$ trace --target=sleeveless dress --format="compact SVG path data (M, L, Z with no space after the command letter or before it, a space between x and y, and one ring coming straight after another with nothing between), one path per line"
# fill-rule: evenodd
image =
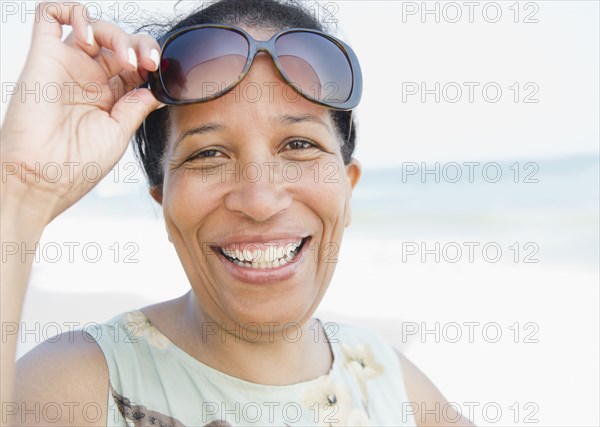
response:
M416 426L407 397L400 364L396 353L383 339L365 329L332 323L323 325L335 359L329 373L313 380L285 386L262 385L241 380L203 364L175 345L153 325L142 312L137 310L122 314L102 324L97 324L85 331L99 344L107 362L110 379L107 421L107 426L159 426L163 427L202 426L353 426Z

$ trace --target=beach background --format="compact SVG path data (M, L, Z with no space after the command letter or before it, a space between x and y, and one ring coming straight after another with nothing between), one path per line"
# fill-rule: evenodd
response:
M522 9L517 23L509 2L499 2L503 18L492 24L476 13L473 22L448 23L450 10L447 2L427 2L430 8L440 7L441 22L406 13L413 2L351 2L320 2L332 10L364 65L365 97L357 114L360 125L358 156L364 166L363 177L352 198L353 222L346 232L333 282L317 314L323 320L366 325L384 336L427 374L443 393L478 425L599 425L599 203L599 59L598 2L535 2L537 9ZM35 262L22 321L31 331L21 337L19 356L66 325L105 321L120 312L179 296L190 287L165 232L159 207L149 198L143 176L130 151L112 173L81 201L47 227L40 245L39 262ZM487 102L477 91L474 101L449 102L442 94L440 102L416 95L399 102L407 91L400 82L433 83L495 82L505 91L498 103ZM7 19L2 25L2 83L15 81L25 56L31 22ZM537 84L536 103L514 102L511 84ZM141 10L171 10L173 2L137 2ZM476 162L473 179L469 180L467 162ZM521 22L534 11L538 23ZM372 47L381 38L391 40L387 46ZM126 2L110 4L125 11Z

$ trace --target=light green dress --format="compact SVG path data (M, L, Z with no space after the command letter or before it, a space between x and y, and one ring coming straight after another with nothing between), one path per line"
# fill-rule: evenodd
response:
M329 373L313 380L286 386L261 385L238 379L201 363L174 344L154 326L141 311L131 311L87 330L100 346L108 363L110 382L108 401L108 426L265 426L269 425L280 426L355 426L370 425L416 426L411 406L408 401L397 354L385 341L368 331L359 328L335 324L325 324L325 330L335 359Z

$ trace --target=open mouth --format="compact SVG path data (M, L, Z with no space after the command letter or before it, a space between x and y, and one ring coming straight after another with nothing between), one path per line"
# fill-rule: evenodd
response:
M284 243L252 243L228 245L225 247L215 247L225 259L242 268L267 269L272 269L284 266L294 261L310 237L300 238L296 241Z

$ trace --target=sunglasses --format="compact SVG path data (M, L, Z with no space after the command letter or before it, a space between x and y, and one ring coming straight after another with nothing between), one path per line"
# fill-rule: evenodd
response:
M149 86L156 98L167 105L180 105L210 101L226 94L242 81L247 74L258 52L266 52L271 56L282 79L303 97L315 103L340 111L352 110L359 104L362 93L362 74L357 57L349 46L337 38L316 30L298 28L282 30L266 41L258 41L241 29L230 25L216 24L206 24L188 27L168 33L159 40L161 55L158 70L148 76Z

